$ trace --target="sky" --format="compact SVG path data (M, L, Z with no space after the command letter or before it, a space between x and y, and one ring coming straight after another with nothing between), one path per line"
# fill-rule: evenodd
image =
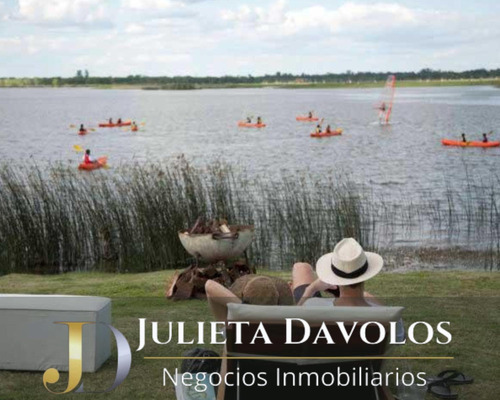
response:
M133 75L166 76L183 75L205 76L273 74L277 71L295 73L336 73L348 71L417 71L423 68L461 71L469 69L500 67L500 2L496 0L429 0L383 1L220 0L0 0L0 77L74 76L77 70L88 70L92 76L122 76Z

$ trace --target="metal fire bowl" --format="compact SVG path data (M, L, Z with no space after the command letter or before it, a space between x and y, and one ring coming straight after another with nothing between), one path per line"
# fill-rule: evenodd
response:
M223 261L234 258L242 254L252 242L254 235L254 226L230 226L231 233L191 234L184 230L179 232L179 237L182 244L188 253L197 258L210 262Z

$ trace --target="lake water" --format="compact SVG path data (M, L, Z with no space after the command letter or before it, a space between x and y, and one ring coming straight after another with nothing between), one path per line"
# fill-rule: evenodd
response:
M382 89L316 89L229 89L190 91L162 91L67 89L0 89L0 157L17 163L55 161L78 163L80 158L71 147L76 144L92 149L95 155L107 154L112 165L130 162L165 161L184 153L189 160L202 164L218 158L224 160L264 179L285 170L290 173L309 171L320 176L335 174L349 175L354 181L366 184L374 193L388 198L412 195L432 190L438 195L449 185L460 188L467 174L474 179L486 179L500 168L500 149L460 148L442 147L441 138L459 138L461 132L466 132L470 140L481 140L481 132L500 129L500 90L493 87L457 87L397 88L391 126L379 126L374 106L380 98ZM140 132L133 133L118 129L100 129L81 138L69 125L82 122L91 127L105 121L110 117L136 120L147 123ZM315 124L295 122L295 116L305 113L312 109L334 127L344 128L342 137L313 139L308 136ZM248 115L261 116L268 127L260 130L237 128L236 123ZM500 140L500 131L490 138Z

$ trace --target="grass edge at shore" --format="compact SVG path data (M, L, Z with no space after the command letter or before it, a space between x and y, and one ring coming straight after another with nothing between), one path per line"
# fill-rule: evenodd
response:
M386 81L377 81L375 82L303 82L299 83L293 82L279 82L245 83L208 84L164 85L155 84L151 85L127 83L128 84L106 84L72 85L68 84L57 86L45 86L41 85L37 86L0 86L0 89L5 88L52 88L56 89L73 88L85 88L103 90L162 90L185 91L201 89L239 89L252 88L256 89L263 88L309 89L354 89L383 88ZM500 87L500 79L463 79L441 80L401 80L397 81L397 88L412 87L442 87L465 86L489 86Z

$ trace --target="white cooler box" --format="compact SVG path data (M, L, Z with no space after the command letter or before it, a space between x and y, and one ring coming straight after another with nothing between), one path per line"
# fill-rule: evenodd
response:
M111 323L111 299L101 297L50 295L10 295L0 294L0 369L11 370L44 371L50 368L55 368L61 371L68 371L68 327L54 322L98 322ZM84 372L96 372L109 357L111 352L111 331L107 326L100 324L91 324L83 326L83 353L82 366Z

